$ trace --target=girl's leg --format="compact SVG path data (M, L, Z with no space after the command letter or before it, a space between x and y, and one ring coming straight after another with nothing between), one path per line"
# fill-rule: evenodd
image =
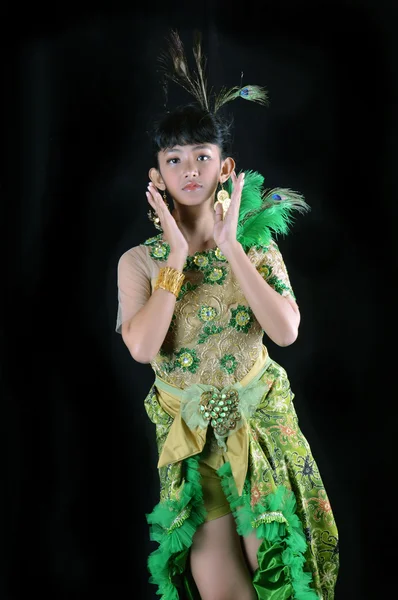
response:
M190 556L191 566L191 571L202 600L255 600L256 596L242 550L240 539L236 531L234 518L231 513L217 519L209 521L203 524L194 535Z
M248 565L252 574L258 569L258 565L257 552L263 540L257 538L257 537L254 531L253 533L246 537L242 538L242 543L244 555Z

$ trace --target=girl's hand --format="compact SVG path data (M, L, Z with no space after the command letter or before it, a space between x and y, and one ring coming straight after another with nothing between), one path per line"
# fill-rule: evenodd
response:
M217 203L215 214L215 221L213 237L219 248L223 252L237 243L236 237L241 195L244 183L244 173L241 173L237 178L235 171L231 175L233 189L231 197L231 202L224 219L223 218L223 209L221 205Z
M188 243L183 234L178 227L176 220L171 214L159 192L154 184L150 183L148 185L148 190L146 193L147 198L150 205L154 210L159 218L161 226L163 230L163 236L165 240L170 246L170 252L181 254L187 256L189 250ZM178 214L175 209L175 213L178 219Z

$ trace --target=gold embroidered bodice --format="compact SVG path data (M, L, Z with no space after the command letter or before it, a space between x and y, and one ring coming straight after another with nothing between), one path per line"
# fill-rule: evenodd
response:
M188 256L184 268L185 280L176 304L170 327L160 351L151 364L155 374L167 382L183 389L194 383L203 382L221 388L241 380L250 370L261 351L264 333L240 288L239 284L222 252L217 247ZM272 240L267 247L251 247L247 254L251 262L268 283L284 296L293 295L287 271L277 244ZM128 251L143 263L142 268L150 279L150 293L153 292L159 269L164 266L171 248L160 235L148 239L143 244ZM119 322L128 317L127 310L123 310L123 299L129 296L123 293L123 273L119 268Z

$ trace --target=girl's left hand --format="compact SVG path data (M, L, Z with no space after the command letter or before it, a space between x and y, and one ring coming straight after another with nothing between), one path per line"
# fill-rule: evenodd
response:
M215 221L213 234L213 238L222 252L237 243L237 228L242 191L244 183L244 173L241 173L238 178L234 170L231 176L233 188L230 205L223 220L223 209L219 202L216 207L215 216Z

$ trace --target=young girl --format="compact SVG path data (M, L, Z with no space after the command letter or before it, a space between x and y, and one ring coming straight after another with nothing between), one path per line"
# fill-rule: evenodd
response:
M230 125L219 116L220 99L211 110L204 85L191 88L199 102L168 112L154 129L155 164L150 170L146 197L152 210L149 215L161 233L124 252L118 264L119 303L117 329L135 361L152 365L156 378L144 402L149 418L155 424L159 455L160 501L148 518L152 539L160 544L147 561L152 580L162 599L242 600L333 599L338 567L337 531L331 508L309 445L299 428L287 373L269 355L263 340L264 333L279 346L291 345L297 338L300 314L282 256L271 234L287 233L293 210L305 211L308 207L300 195L287 189L263 190L263 176L250 171L237 175L234 159L229 155ZM235 96L265 103L265 90L248 85L240 90L232 89ZM180 81L173 70L170 78L180 83L187 71L174 60ZM181 41L175 33L172 56L181 55ZM204 84L198 61L198 75L194 81ZM223 93L222 101L233 100Z

